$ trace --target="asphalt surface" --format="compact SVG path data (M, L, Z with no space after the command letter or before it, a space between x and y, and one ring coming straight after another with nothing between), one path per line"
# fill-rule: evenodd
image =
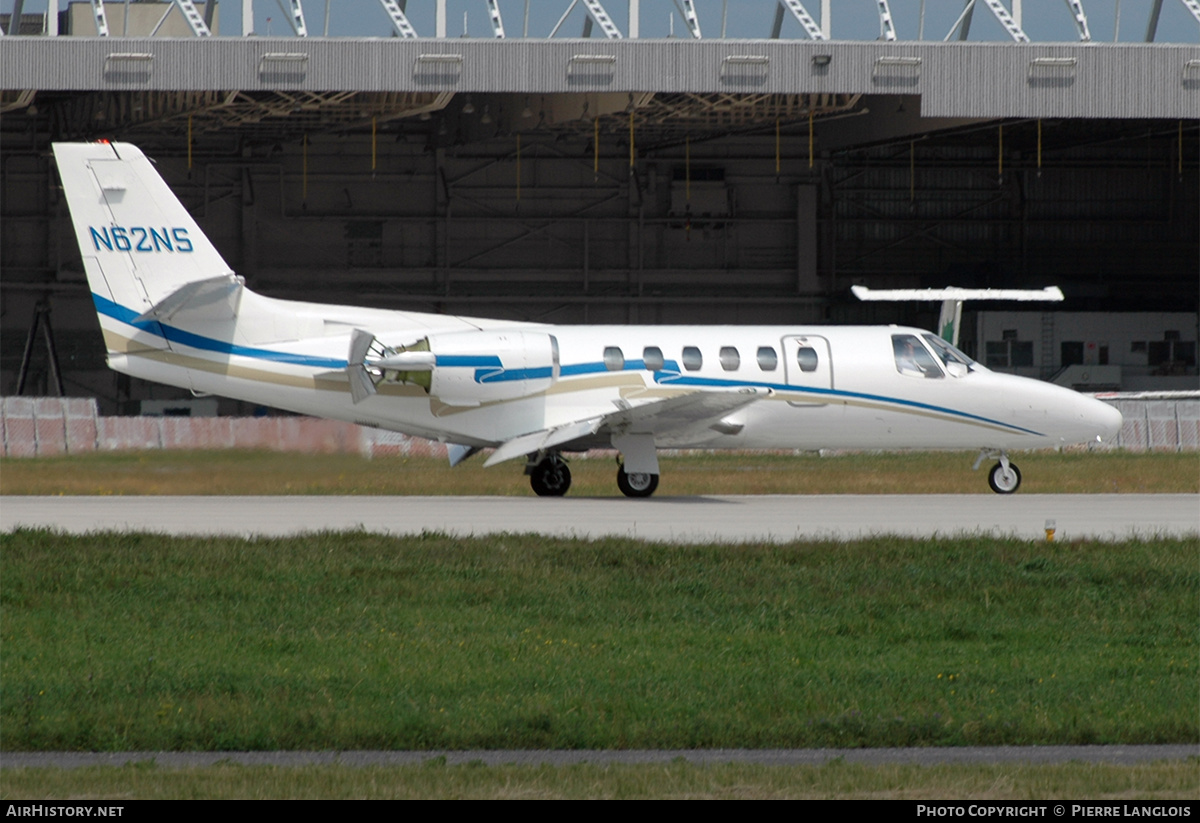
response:
M634 500L622 498L580 498L295 496L281 497L0 497L0 531L29 526L78 533L100 530L150 531L169 534L286 535L327 530L361 529L380 533L411 534L432 531L469 535L509 532L590 538L620 536L659 541L785 542L798 539L855 539L884 533L918 537L985 534L1044 540L1047 526L1053 524L1056 540L1195 535L1200 533L1200 496L1187 494L1018 495L933 495L711 496Z

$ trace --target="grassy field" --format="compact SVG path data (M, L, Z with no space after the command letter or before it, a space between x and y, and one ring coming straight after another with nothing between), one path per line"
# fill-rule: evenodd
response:
M928 541L883 538L853 543L801 543L783 546L671 546L615 540L589 542L514 535L462 540L434 534L405 538L356 533L255 540L100 534L76 538L23 530L1 536L0 750L126 750L809 747L1005 744L1194 742L1200 739L1196 703L1200 541L1196 539L1052 544L985 538Z
M24 769L0 771L0 799L109 799L117 803L134 799L612 799L947 799L1012 800L1047 799L1105 801L1197 799L1200 765L1195 761L1161 763L1130 767L1076 763L1050 766L864 766L837 761L818 767L774 767L739 765L696 766L680 762L656 765L486 766L479 764L447 766L435 759L421 766L362 768L328 767L281 768L226 765L200 769L171 770L138 765L120 768Z
M211 452L156 451L95 454L58 458L0 460L0 494L67 495L214 494L533 495L519 461L485 470L478 456L451 470L445 461L427 458L383 458L372 460L350 455L308 455L230 450ZM659 497L713 494L990 493L985 473L992 461L972 472L973 455L964 453L858 454L834 456L724 453L663 457ZM1200 493L1200 453L1034 453L1013 455L1025 478L1020 493ZM614 461L597 458L572 460L572 496L617 496Z

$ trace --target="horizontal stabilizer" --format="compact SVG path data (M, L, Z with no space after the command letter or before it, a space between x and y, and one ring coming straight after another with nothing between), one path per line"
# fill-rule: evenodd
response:
M236 315L236 300L228 300L244 287L244 278L231 274L219 276L186 284L137 317L134 322L142 322L153 319L166 321L184 309L194 312L200 312L205 320L230 320Z
M901 289L873 290L863 286L852 286L851 291L861 301L898 301L995 300L1060 302L1065 299L1061 289L1055 286L1037 290L1013 289L971 289L952 287L937 289Z

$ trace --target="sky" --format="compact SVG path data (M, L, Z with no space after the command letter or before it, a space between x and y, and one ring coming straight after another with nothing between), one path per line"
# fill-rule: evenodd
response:
M378 0L301 0L310 36L323 33L326 4L330 4L329 36L392 36L392 27ZM766 38L770 34L776 3L772 0L694 0L703 35L720 37L723 18L728 38ZM1152 0L1083 0L1093 41L1139 42L1144 38ZM924 7L924 40L943 40L963 9L963 0L890 0L889 7L900 40L916 40L921 32L921 11ZM1067 2L1060 0L1023 0L1023 28L1034 42L1076 42L1080 38ZM522 37L528 8L528 32L531 37L547 37L572 0L497 0L508 37ZM831 0L832 39L873 40L881 36L877 0ZM641 0L641 38L685 37L689 34L674 0ZM484 0L447 0L447 36L492 37L492 31ZM1179 0L1164 0L1156 38L1157 42L1200 43L1200 24ZM294 37L283 0L253 0L256 34ZM1008 42L1008 36L981 0L977 3L969 40ZM435 35L434 0L407 0L407 16L422 38ZM242 3L252 0L221 0L222 32L225 36L239 34ZM586 13L580 1L563 22L558 37L580 37ZM628 0L600 0L620 30L629 35ZM800 24L788 13L781 36L790 40L805 36ZM45 12L48 0L25 0L24 13ZM803 0L807 11L819 20L821 0ZM12 12L15 0L0 0L0 12ZM1003 0L1011 10L1014 0ZM64 9L68 0L57 0Z

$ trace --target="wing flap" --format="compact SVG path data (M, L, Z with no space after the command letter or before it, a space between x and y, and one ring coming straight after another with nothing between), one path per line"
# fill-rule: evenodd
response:
M670 436L698 427L702 428L717 423L726 415L772 394L770 388L742 387L725 391L703 390L635 405L627 404L615 411L519 436L506 441L483 464L489 466L520 456L560 446L595 434L606 428L615 435L648 434L659 436Z
M551 448L595 433L605 421L602 415L519 436L503 443L484 463L485 467L527 454Z

